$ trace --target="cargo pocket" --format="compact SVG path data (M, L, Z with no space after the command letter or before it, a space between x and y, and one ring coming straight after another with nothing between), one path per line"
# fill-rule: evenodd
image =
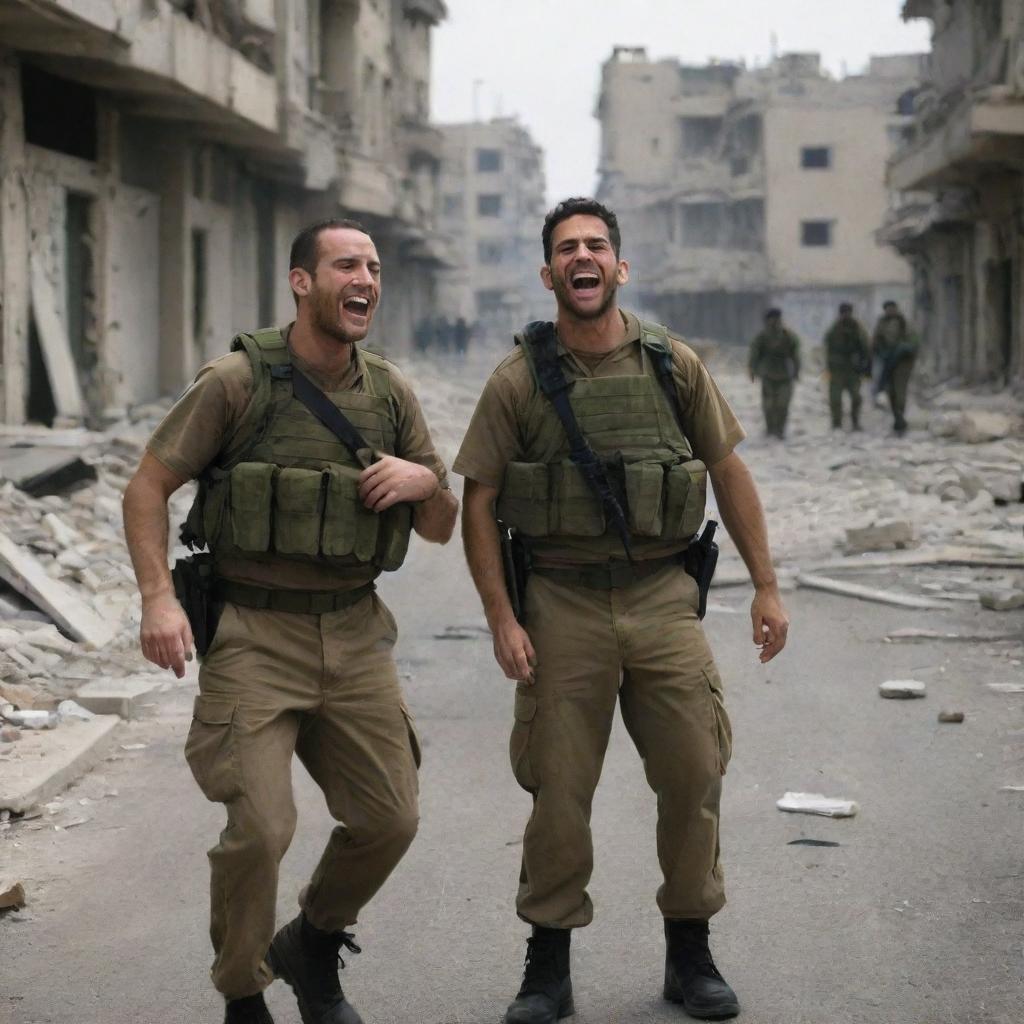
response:
M282 554L314 556L319 555L322 514L324 472L295 468L282 469L276 479L274 491L274 512L273 533L275 550Z
M553 468L552 490L554 494L552 509L552 534L591 537L602 536L606 531L605 515L601 503L586 481L581 471L570 461L566 460Z
M513 774L520 786L531 793L536 791L538 784L533 773L529 757L529 742L537 709L537 699L532 694L516 691L514 712L515 720L510 739L510 757Z
M630 528L632 533L641 536L660 537L663 527L663 497L665 477L665 469L660 463L635 463L625 466L625 480Z
M266 552L270 547L273 482L277 467L272 463L241 463L233 468L230 475L230 520L233 545L242 551L256 553Z
M380 514L378 545L376 564L386 571L393 571L402 565L407 554L412 527L413 515L412 507L407 503L399 503Z
M326 494L322 542L323 555L331 557L342 557L353 554L358 560L370 562L376 549L379 527L379 516L364 506L358 492L359 477L334 465L329 471Z
M685 463L671 466L665 477L665 492L662 537L667 540L685 540L695 535L700 528L704 518L706 491L706 467L700 460L692 460Z
M549 532L549 511L550 501L549 472L547 464L512 462L506 468L503 484L496 505L497 518L502 522L515 527L526 536L547 536Z
M731 757L732 749L732 735L730 719L725 707L724 692L717 668L713 667L702 670L705 680L711 705L718 749L719 770L720 774L724 775Z
M421 768L422 758L422 749L411 712L403 700L401 703L401 709L405 722L413 758L417 769Z
M199 787L209 801L227 803L241 795L243 788L234 732L234 719L237 703L234 699L200 695L195 698L193 718L185 748L185 756Z

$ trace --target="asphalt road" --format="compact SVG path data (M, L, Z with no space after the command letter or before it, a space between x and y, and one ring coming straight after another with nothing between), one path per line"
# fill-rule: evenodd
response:
M787 596L794 623L789 650L766 671L753 658L743 589L717 590L708 625L727 685L737 744L726 787L722 844L731 902L713 923L714 949L752 1024L1017 1024L1022 1018L1022 794L998 790L1024 781L1022 698L991 693L984 684L1020 677L1005 647L964 644L883 644L885 631L898 626L977 626L979 615L970 605L954 613L907 612L800 591ZM413 849L356 929L364 952L343 975L347 990L369 1024L496 1024L517 986L526 931L511 909L528 798L513 782L505 756L513 693L496 668L460 552L417 545L404 573L381 588L403 627L398 654L423 744L422 829ZM206 849L215 841L222 811L200 798L181 756L194 683L170 688L142 721L124 726L121 744L147 743L145 750L122 751L65 795L65 805L92 820L58 832L44 819L15 827L0 842L0 873L25 880L30 907L0 920L0 1021L12 1024L188 1024L220 1021L220 1004L208 980ZM636 753L617 724L594 811L597 863L592 890L596 923L575 935L573 958L579 1024L680 1021L686 1016L659 999L663 949L654 893L659 881L654 846L654 807ZM297 891L316 861L330 825L315 787L296 767L301 824L283 869L278 910L282 921L293 915ZM845 822L783 814L773 804L789 788L857 799L861 814ZM892 703L876 696L881 679L907 677L928 681L927 699ZM299 1021L289 990L279 983L268 994L278 1024ZM940 706L967 711L963 725L937 724ZM787 845L800 837L837 841L834 849ZM464 639L437 639L453 626Z

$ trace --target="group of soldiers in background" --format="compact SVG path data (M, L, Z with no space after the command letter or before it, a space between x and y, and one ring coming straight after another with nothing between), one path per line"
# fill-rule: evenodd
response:
M905 410L910 377L918 349L918 341L895 301L886 301L870 342L864 326L854 317L852 305L844 302L839 307L839 315L825 335L823 343L829 380L829 399L832 429L841 429L843 422L843 394L848 393L852 429L859 432L862 403L861 384L863 378L872 380L872 399L883 393L887 394L894 419L893 432L900 437L906 432ZM750 379L762 381L762 403L768 435L783 439L794 385L799 378L801 366L799 337L784 324L781 311L774 307L765 313L764 326L751 344L749 362Z
M443 315L436 317L424 317L417 324L414 333L415 348L419 352L425 352L432 349L444 353L452 352L459 356L464 356L475 329L475 325L471 324L462 315L453 321Z

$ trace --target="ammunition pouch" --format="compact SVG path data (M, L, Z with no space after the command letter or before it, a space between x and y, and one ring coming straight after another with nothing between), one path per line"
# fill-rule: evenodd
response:
M571 536L576 537L601 537L612 528L579 467L569 459L553 463L509 462L497 503L497 516L501 522L514 528L525 537ZM631 535L683 542L694 536L703 521L706 497L707 473L705 465L699 459L668 465L658 462L622 462L619 456L606 462L610 480L621 479L621 488L625 498L624 509Z
M176 561L171 573L175 594L185 613L190 625L197 655L200 659L204 657L212 644L223 605L214 595L214 574L213 557L205 552Z
M315 561L342 568L365 563L386 571L397 569L406 557L412 525L412 507L404 502L378 514L366 508L359 496L358 471L337 464L320 469L284 468L268 462L241 462L225 473L218 474L206 491L202 509L202 531L209 547L219 558L275 555L289 559Z

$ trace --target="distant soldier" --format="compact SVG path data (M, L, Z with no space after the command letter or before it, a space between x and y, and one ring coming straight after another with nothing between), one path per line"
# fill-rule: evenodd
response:
M454 349L457 355L464 356L467 350L472 331L472 329L464 317L460 316L455 323L453 330Z
M434 343L439 351L446 353L449 351L452 331L451 324L447 317L442 315L436 319L434 329Z
M414 346L418 352L425 352L429 347L431 342L432 328L429 318L424 317L419 320L414 329Z
M919 346L918 340L895 301L890 301L883 303L883 314L876 326L872 341L872 355L881 362L881 373L879 381L879 391L884 391L888 395L894 419L894 431L897 436L903 436L907 428L905 412L909 381Z
M860 430L860 413L862 402L860 390L862 377L870 375L871 360L868 338L865 328L853 315L853 306L843 302L839 307L839 316L825 335L824 342L827 366L830 378L829 395L832 429L841 429L843 412L843 392L849 392L852 429L856 431Z
M752 382L760 378L762 382L762 403L768 435L783 439L794 385L799 376L800 368L799 339L796 334L783 325L781 310L774 308L768 310L764 318L764 328L755 338L750 348L749 369Z

